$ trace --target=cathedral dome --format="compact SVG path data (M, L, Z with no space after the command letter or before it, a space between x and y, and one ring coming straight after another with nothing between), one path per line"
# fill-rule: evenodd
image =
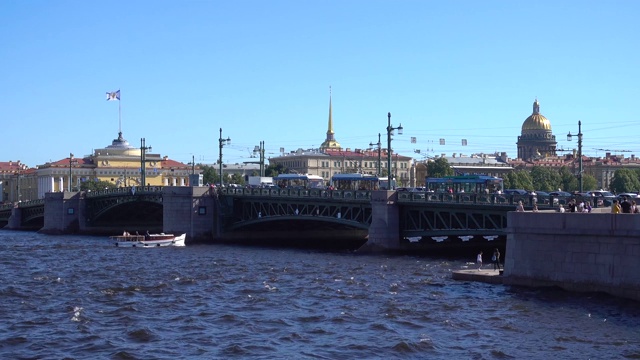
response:
M539 104L536 98L533 105L533 112L524 122L522 126L522 130L523 134L530 131L537 131L541 130L550 132L552 130L551 125L549 120L539 112Z

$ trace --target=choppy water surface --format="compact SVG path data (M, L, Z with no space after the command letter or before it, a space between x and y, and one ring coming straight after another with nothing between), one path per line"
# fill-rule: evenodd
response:
M619 358L640 359L640 304L602 295L570 293L558 290L519 288L451 280L451 271L465 266L466 261L404 256L376 256L294 250L210 245L189 245L184 248L127 249L114 247L106 238L71 236L50 236L22 232L0 231L0 263L3 275L0 287L0 358L11 359L109 358L114 359L236 358L347 359L407 358L424 359L520 359L524 358L603 359Z

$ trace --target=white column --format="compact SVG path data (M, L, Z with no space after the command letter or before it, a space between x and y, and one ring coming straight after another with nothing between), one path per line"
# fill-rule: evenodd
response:
M185 178L181 178L180 181L180 186L185 186Z
M172 186L177 186L177 178L173 177L172 180Z
M47 177L39 177L38 180L38 197L39 199L44 198L45 194L48 192L47 185Z

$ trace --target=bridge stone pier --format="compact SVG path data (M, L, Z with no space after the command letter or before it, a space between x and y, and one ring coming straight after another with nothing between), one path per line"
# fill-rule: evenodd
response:
M397 202L397 192L393 191L373 191L371 194L372 218L371 224L369 228L368 241L357 251L366 252L383 252L399 248L400 236L400 230L399 217L400 211Z
M6 226L6 228L11 229L19 229L21 225L22 219L22 212L20 208L16 207L15 207L11 209L11 215L8 220L8 222Z
M44 226L40 231L44 233L53 234L72 233L76 233L80 230L86 228L84 212L85 208L84 200L84 193L78 192L68 192L45 193L44 211L45 213L44 220ZM20 228L19 222L15 228Z
M219 236L221 230L219 221L213 221L211 220L219 218L219 207L216 203L217 198L211 194L209 188L205 187L163 187L163 226L164 232L178 234L187 233L188 241L209 241L212 237Z
M573 291L597 291L640 301L640 220L640 216L631 214L589 213L554 213L512 212L507 215L509 220L503 283L513 285L538 286L556 286Z
M219 217L219 206L217 206L217 199L207 187L162 187L162 232L178 234L186 233L188 241L209 241L221 232L219 221L211 221ZM38 231L49 234L67 234L71 233L92 234L97 234L106 230L102 228L96 229L89 223L88 204L90 200L85 192L58 192L46 194L44 204L44 226ZM8 228L21 229L22 213L19 208L15 208L10 219ZM117 230L122 228L116 224Z

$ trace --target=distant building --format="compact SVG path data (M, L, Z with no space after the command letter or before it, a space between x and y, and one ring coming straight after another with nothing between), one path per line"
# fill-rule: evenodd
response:
M356 173L377 174L378 165L379 165L383 176L388 175L386 149L381 152L381 158L380 165L378 162L378 151L369 149L353 149L348 148L344 150L329 150L321 151L317 149L312 149L306 150L300 149L288 153L284 153L276 157L269 158L269 164L280 164L289 169L289 171L302 174L311 174L321 176L328 182L333 175L344 173ZM399 186L408 186L410 182L410 172L413 159L409 157L393 153L392 156L392 173L397 180Z
M552 132L550 121L540 113L540 107L537 98L533 104L533 114L526 118L522 126L521 134L518 138L517 144L518 158L527 161L539 159L551 156L556 156L556 148L557 144L555 136Z
M332 105L330 95L328 128L325 140L319 149L300 149L287 153L283 152L278 156L268 158L270 166L281 164L292 172L303 174L311 174L321 176L328 182L333 175L343 173L358 173L377 174L377 169L381 168L381 175L386 176L389 172L387 168L387 149L380 149L380 159L378 149L343 149L337 141L333 130ZM392 160L391 173L395 176L398 186L408 186L410 182L410 175L413 158L393 153Z
M88 180L105 181L113 184L118 187L141 186L189 186L189 175L193 173L201 173L200 169L162 156L158 154L145 153L145 160L144 164L146 184L142 184L142 149L131 146L122 136L120 131L118 138L112 141L112 144L104 148L95 150L93 154L80 157L73 156L40 165L35 168L22 169L11 177L8 189L16 189L17 193L13 195L12 190L7 192L5 201L13 202L39 199L43 198L47 192L59 192L68 191L69 187L74 191L78 190L83 182Z
M27 173L33 171L29 167L19 161L0 162L0 204L17 202L22 200L22 196L19 195L22 190L19 186L21 177L24 177Z
M259 176L260 172L260 164L237 164L239 163L231 164L223 164L223 174L225 177L225 182L227 176L239 175L243 177L248 176ZM219 174L219 163L210 165L218 176Z
M445 157L456 175L485 175L498 177L502 177L507 173L513 171L513 167L508 162L509 160L505 152L500 153L488 154L481 153L469 155L469 156L462 154L458 155L454 153L451 157Z

